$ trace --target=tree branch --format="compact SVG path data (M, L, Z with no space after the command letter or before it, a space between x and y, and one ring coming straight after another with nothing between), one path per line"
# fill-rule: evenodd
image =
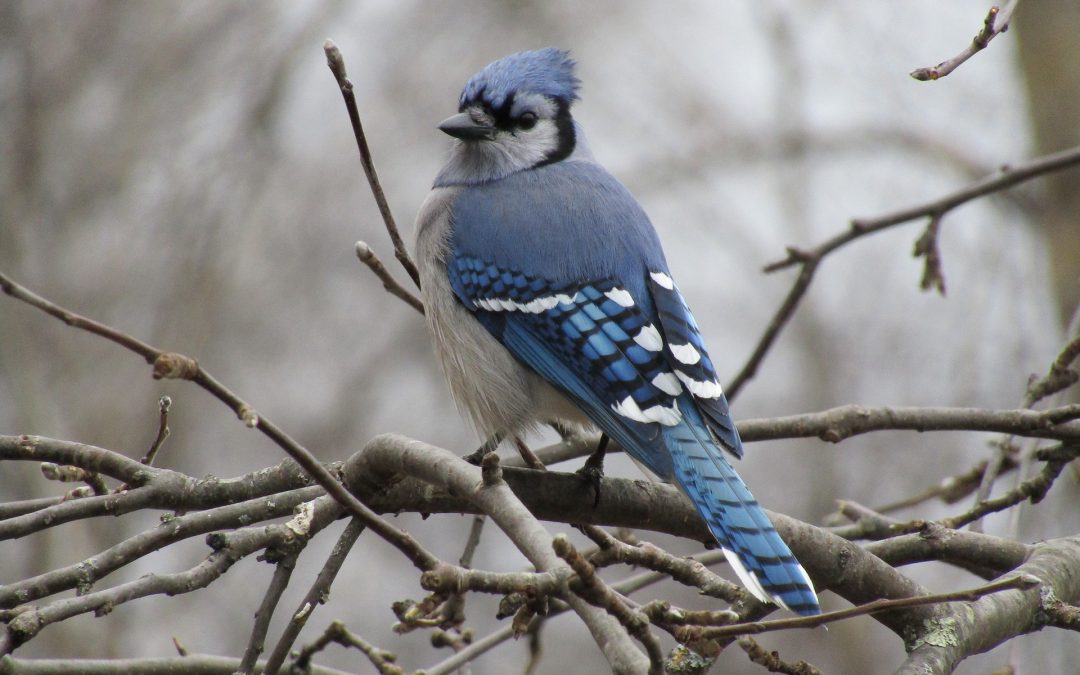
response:
M30 304L71 325L103 336L139 354L154 366L154 377L187 379L197 384L231 408L248 427L258 429L291 457L318 483L353 515L364 521L365 525L401 551L421 570L432 568L438 561L407 533L393 527L380 518L345 489L341 484L310 452L267 418L256 413L252 407L220 383L194 359L180 354L164 352L114 329L72 313L29 291L0 273L0 287L5 293Z
M376 490L403 475L415 477L450 494L460 496L491 519L540 572L548 571L560 577L564 583L571 573L570 568L556 556L551 546L551 537L505 482L496 454L488 453L480 470L448 451L394 434L384 434L373 439L347 463L345 473L349 487L360 486L367 491ZM644 672L648 666L645 658L614 619L567 591L562 596L584 622L616 672ZM547 472L533 472L537 475L546 476Z
M980 197L1009 188L1036 177L1080 164L1080 145L1038 158L1014 167L1003 167L1001 171L971 185L928 202L870 219L854 219L849 229L823 242L813 249L805 250L789 245L786 258L766 265L764 271L769 273L797 265L801 267L800 273L784 301L774 314L747 362L726 388L729 399L734 399L748 380L752 378L780 333L790 320L809 286L822 260L832 252L857 239L893 226L921 218L941 219L950 211L960 205Z
M347 75L343 57L339 49L331 40L327 39L324 45L328 65L337 82L344 99L360 155L364 172L383 219L386 228L394 247L395 255L416 286L420 287L419 273L405 246L393 217L377 174L358 111L352 84Z
M292 615L267 661L263 672L269 675L276 675L288 654L291 647L318 605L325 603L329 596L330 589L348 554L364 529L363 523L354 517L342 533L311 587Z
M932 632L910 644L908 658L896 673L943 674L952 672L961 661L969 656L987 651L1019 635L1041 629L1045 615L1044 608L1051 599L1074 604L1080 597L1080 551L1080 537L1069 537L1036 544L1028 561L1009 574L1033 576L1041 581L1040 589L1014 590L988 596L964 606L963 611L956 611L932 627Z
M1002 11L995 5L991 7L984 21L984 26L965 49L958 54L932 67L922 67L914 70L909 74L913 78L920 81L934 81L946 76L977 53L986 48L997 35L1008 30L1010 21L1018 0L1009 0Z

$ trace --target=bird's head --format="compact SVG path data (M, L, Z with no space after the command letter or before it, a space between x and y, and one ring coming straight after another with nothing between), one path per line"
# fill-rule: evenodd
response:
M439 129L460 140L449 163L441 175L444 183L478 183L498 179L515 172L557 162L571 155L577 143L577 134L570 110L571 103L577 99L578 80L574 73L575 63L566 51L554 48L516 53L491 63L469 79L460 97L459 112L439 124Z

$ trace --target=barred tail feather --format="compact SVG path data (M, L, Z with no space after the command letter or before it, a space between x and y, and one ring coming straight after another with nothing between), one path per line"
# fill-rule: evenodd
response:
M674 477L707 524L739 579L754 596L765 602L772 602L803 615L819 614L820 610L813 584L736 472L726 459L703 424L691 413L682 424L664 429L663 436L673 461Z

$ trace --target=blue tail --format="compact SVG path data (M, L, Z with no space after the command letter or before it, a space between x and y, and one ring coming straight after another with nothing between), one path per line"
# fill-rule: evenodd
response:
M774 603L803 615L819 614L821 610L811 581L736 472L726 459L692 406L682 406L685 420L680 425L663 428L663 438L672 458L674 478L691 500L722 548L729 563L743 584L760 600Z

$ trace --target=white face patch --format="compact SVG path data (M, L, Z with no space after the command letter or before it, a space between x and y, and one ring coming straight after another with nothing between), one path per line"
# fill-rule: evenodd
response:
M670 372L662 372L655 376L651 381L653 385L662 391L674 397L680 395L683 390L676 376Z
M633 298L629 292L620 288L615 288L606 292L604 295L622 307L631 307L635 305Z
M663 340L658 330L650 323L642 327L638 334L634 336L634 340L638 345L647 350L653 352L659 352L663 346Z
M700 361L701 355L693 345L688 343L683 345L679 345L669 344L669 349L674 357L680 362L687 365L694 365Z
M700 398L712 399L717 398L723 395L722 387L717 381L710 381L707 382L696 380L692 378L680 371L676 370L675 374L692 394Z
M650 274L651 278L660 286L668 290L672 290L674 287L674 283L671 277L662 272L654 272Z
M535 100L522 107L536 113L539 118L533 128L498 129L492 138L483 140L460 140L456 142L448 162L443 168L435 181L440 185L466 185L482 183L503 178L514 173L531 168L544 161L560 147L560 130L554 118L558 111L555 102L534 94L541 102ZM478 106L473 106L465 112L485 126L494 126L495 120ZM515 101L515 111L519 107Z
M629 419L644 423L659 423L665 426L675 426L681 422L682 416L676 403L669 407L658 405L642 410L632 397L628 396L617 404L610 407L617 413Z

